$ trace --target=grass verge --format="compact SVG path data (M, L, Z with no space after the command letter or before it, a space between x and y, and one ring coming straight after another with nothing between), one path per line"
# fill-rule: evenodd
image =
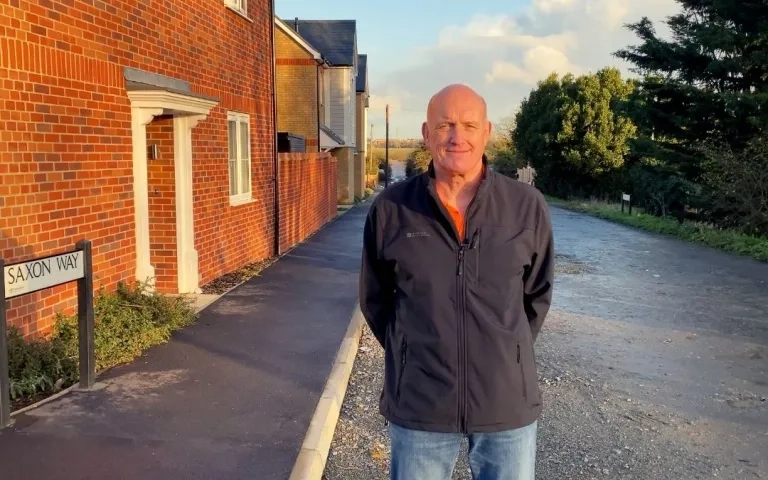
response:
M120 284L115 292L107 293L102 291L94 298L96 371L100 372L119 365L131 362L150 347L167 342L173 332L194 323L196 317L193 302L188 298L181 296L167 296L147 291L146 286L141 284L130 285ZM26 340L16 328L9 328L8 336L9 344L10 392L13 410L32 404L74 384L79 380L78 361L78 332L77 317L58 314L52 334L44 339Z
M699 222L685 222L681 224L673 218L648 215L633 207L632 215L620 212L620 205L588 200L565 200L547 196L547 201L552 205L570 210L589 214L601 218L652 232L672 235L683 240L750 257L763 261L768 261L768 238L750 236L735 231L719 229L707 224Z

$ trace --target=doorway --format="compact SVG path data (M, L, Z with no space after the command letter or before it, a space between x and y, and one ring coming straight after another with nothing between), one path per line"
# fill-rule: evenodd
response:
M192 131L201 120L205 119L218 102L212 98L168 88L127 81L128 96L131 102L136 256L135 279L147 284L150 289L165 293L199 293L198 255L195 246L192 167L193 163Z

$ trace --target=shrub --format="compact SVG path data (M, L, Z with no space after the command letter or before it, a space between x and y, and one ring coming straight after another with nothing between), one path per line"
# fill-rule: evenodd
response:
M497 172L506 176L513 178L517 178L518 170L526 167L527 163L520 158L511 148L500 150L494 155L493 164Z
M768 134L764 134L751 140L744 148L734 150L727 143L711 141L706 143L699 148L703 155L704 174L702 180L706 188L701 196L701 206L705 215L721 227L737 229L747 234L761 236L768 236Z
M421 174L427 171L430 163L432 162L431 154L422 142L411 152L406 161L405 172L407 178Z
M94 334L96 370L101 371L132 361L150 347L167 342L173 332L193 323L196 317L192 303L188 298L181 296L168 296L148 291L145 284L128 285L121 283L114 292L108 293L102 291L94 298ZM58 314L53 331L47 339L26 340L16 328L9 329L10 392L12 400L18 404L28 403L67 387L79 380L78 361L78 320L76 315L70 316Z
M63 387L71 385L78 379L78 367L77 356L72 357L68 352L68 348L61 339L54 337L49 340L25 340L17 328L11 326L8 331L10 398L16 402L24 397L32 397L48 392L54 393Z

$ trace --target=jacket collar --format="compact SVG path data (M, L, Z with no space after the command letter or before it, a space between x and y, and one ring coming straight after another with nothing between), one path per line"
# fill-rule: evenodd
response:
M480 185L476 194L477 199L481 198L490 187L496 174L489 166L489 161L485 153L483 154L482 159L484 170ZM425 172L428 182L428 188L433 191L435 187L436 171L435 173L434 161L430 161L427 172Z
M489 165L489 161L485 153L482 156L482 161L484 168L484 178L487 177L487 174L490 173ZM428 171L427 169L428 176L432 179L436 178L436 174L434 164L434 160L431 160L428 166Z

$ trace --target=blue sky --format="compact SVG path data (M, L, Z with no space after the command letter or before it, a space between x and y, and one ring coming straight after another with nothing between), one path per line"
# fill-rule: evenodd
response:
M483 7L481 11L469 1L449 0L389 0L385 1L317 0L276 0L276 10L279 17L288 20L297 17L301 19L353 19L357 21L359 49L359 53L368 53L371 58L376 58L374 69L386 69L387 64L399 62L414 46L427 46L433 43L444 26L451 24L462 24L474 14L480 11L487 14L508 13L515 10L515 5L524 6L526 2L519 0L481 0Z
M358 52L368 54L371 96L369 123L374 123L376 138L384 131L384 105L391 105L390 133L392 137L417 137L429 97L443 86L452 83L465 83L476 89L487 100L491 121L497 121L513 115L520 102L535 86L536 82L552 71L583 73L611 65L626 70L628 66L611 56L611 52L637 41L623 26L646 16L657 22L679 10L674 0L445 0L388 0L384 1L318 0L276 0L277 15L284 19L357 19Z

